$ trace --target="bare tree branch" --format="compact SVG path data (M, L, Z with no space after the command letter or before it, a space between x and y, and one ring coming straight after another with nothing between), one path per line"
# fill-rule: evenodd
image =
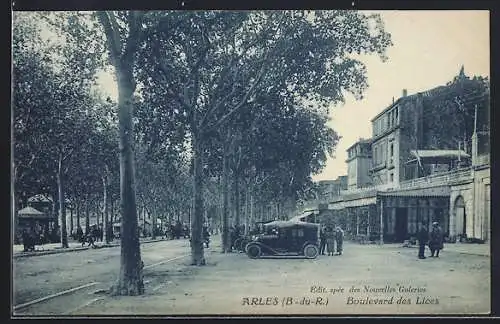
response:
M246 104L249 97L249 96L253 94L256 87L260 82L266 70L267 65L263 64L261 68L257 77L251 86L245 94L242 99L237 105L230 109L230 111L221 118L219 120L212 128L211 126L211 130L216 129L225 122L225 120L232 116L232 115L240 109Z

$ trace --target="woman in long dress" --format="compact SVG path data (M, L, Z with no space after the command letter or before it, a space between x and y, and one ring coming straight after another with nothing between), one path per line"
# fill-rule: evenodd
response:
M332 256L334 254L335 250L335 232L334 232L332 227L329 226L325 229L326 245L328 256Z
M337 249L337 255L342 255L343 249L343 243L344 233L340 226L337 226L336 229L335 233L335 237Z
M439 257L439 253L442 248L443 250L443 245L444 237L443 232L438 222L434 222L432 228L430 235L429 246L429 247L431 251L431 257Z

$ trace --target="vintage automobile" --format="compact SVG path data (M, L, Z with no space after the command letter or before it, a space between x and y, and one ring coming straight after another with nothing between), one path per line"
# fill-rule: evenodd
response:
M320 225L318 224L295 221L275 221L264 224L265 233L257 235L246 245L245 250L247 254L250 258L258 258L264 255L282 256L301 255L307 258L312 259L316 258L319 253L319 241Z

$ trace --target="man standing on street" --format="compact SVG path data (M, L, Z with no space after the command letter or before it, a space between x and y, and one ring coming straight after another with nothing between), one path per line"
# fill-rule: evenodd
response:
M428 242L429 236L428 230L426 224L422 223L420 223L419 230L417 234L417 238L419 245L418 259L424 259L426 258L424 254L425 252L425 246Z
M322 226L320 230L320 253L321 255L325 255L326 240L325 231L325 226Z

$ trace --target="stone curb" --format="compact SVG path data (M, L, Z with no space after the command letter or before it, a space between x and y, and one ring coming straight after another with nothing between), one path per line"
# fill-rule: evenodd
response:
M78 247L65 249L60 248L49 250L44 250L37 252L17 252L13 254L13 258L18 258L38 256L54 254L65 253L80 251L91 249L91 247ZM98 245L96 249L105 248L116 247L121 245L119 244L113 243L111 244ZM167 241L162 239L157 239L153 240L140 241L141 244L146 243L152 243L162 241Z

